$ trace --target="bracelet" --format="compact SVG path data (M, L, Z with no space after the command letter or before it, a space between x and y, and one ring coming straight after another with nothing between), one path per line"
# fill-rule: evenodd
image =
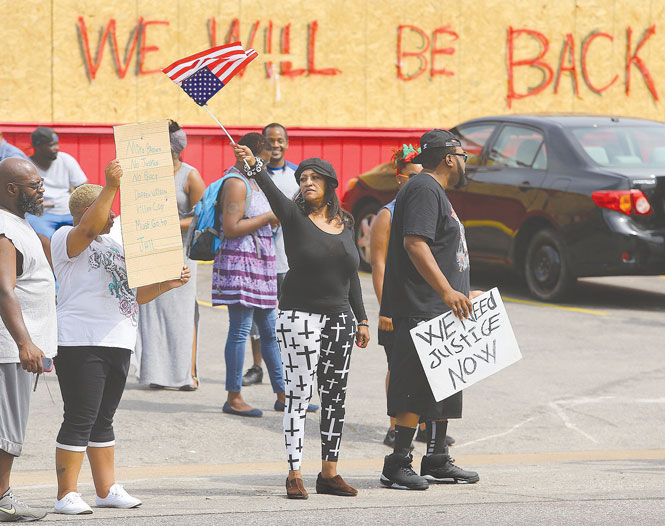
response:
M356 325L361 326L369 327L369 324L366 322L360 322Z
M262 171L263 167L263 162L260 158L256 158L254 167L250 167L246 162L243 168L245 173L248 177L252 177L254 175L258 175Z

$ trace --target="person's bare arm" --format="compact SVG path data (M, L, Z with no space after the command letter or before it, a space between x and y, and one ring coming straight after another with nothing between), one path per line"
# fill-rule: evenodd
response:
M33 343L25 325L20 305L15 292L17 269L22 273L22 255L16 249L13 243L4 235L0 234L0 318L15 342L19 350L19 357L22 368L29 372L38 373L43 372L41 359L45 354Z
M471 301L463 294L453 289L439 267L425 239L419 236L408 235L404 237L403 245L411 260L419 273L432 288L441 296L443 300L451 309L454 315L460 319L467 318L472 311Z
M160 295L168 291L179 287L187 283L191 277L191 272L188 266L184 265L182 269L180 278L169 280L140 287L137 290L136 296L137 302L140 305L150 302Z
M196 169L192 169L188 175L185 190L188 196L190 208L194 208L201 198L205 190L206 186L200 174ZM180 227L183 232L188 230L193 219L193 216L180 219Z
M84 251L99 234L106 224L109 219L109 214L116 194L119 188L122 175L122 170L117 160L113 160L107 166L105 171L106 179L106 184L97 198L85 212L77 225L68 233L66 242L67 254L69 258L76 257Z
M385 271L385 264L391 225L390 216L390 212L384 208L379 211L373 222L370 235L370 259L372 271L372 280L375 293L380 305Z
M379 305L381 304L383 286L385 274L385 265L391 226L391 213L383 207L376 216L372 226L370 237L370 258L372 270L372 281L374 289ZM385 316L379 316L379 330L392 331L393 329L392 319Z
M246 186L244 182L237 178L232 178L223 183L221 200L222 204L222 224L225 238L237 238L250 234L263 226L276 219L273 213L269 212L250 218L243 218L245 211Z

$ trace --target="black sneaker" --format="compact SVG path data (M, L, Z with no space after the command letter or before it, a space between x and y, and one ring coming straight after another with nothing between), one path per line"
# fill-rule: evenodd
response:
M247 370L242 379L242 385L245 386L262 383L263 376L263 372L261 366L254 365Z
M383 470L380 479L381 484L389 488L419 490L426 490L429 486L428 480L424 477L417 475L411 465L413 457L409 455L405 457L393 452L385 457Z
M425 478L429 483L464 483L471 484L479 481L479 477L477 473L472 471L467 471L455 465L454 460L449 455L443 454L428 456L423 456L421 463L421 476Z

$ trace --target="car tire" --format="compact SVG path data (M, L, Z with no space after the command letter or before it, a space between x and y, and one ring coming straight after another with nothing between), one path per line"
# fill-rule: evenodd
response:
M554 230L545 229L536 232L530 240L528 245L524 269L525 279L530 292L536 298L543 301L559 301L563 299L569 294L575 283L576 277L572 275L565 247L560 237Z
M371 272L370 249L370 234L373 221L377 213L381 206L380 203L372 201L361 206L354 215L355 231L355 241L360 257L360 270Z

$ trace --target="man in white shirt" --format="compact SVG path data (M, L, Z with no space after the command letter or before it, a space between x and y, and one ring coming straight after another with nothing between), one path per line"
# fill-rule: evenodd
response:
M28 215L27 219L39 236L47 254L50 254L50 239L55 231L63 225L72 225L72 217L69 211L69 198L73 189L87 182L87 178L75 158L64 152L59 152L59 142L58 135L49 127L37 127L31 135L31 140L35 153L29 158L36 167L39 174L44 180L44 191L45 195L44 206L48 211L41 216Z
M293 198L299 190L299 186L294 176L297 165L288 161L284 157L289 143L287 129L279 123L271 123L264 127L262 133L271 146L271 157L266 167L277 187L289 198ZM254 365L248 369L243 377L243 386L261 383L263 376L258 330L253 326L250 335ZM278 297L281 289L281 284L289 268L284 246L283 233L280 225L274 233L274 238L276 258Z
M39 239L25 218L26 213L40 214L43 207L44 184L34 166L28 160L9 158L0 162L0 430L0 522L9 521L36 520L44 517L45 512L31 509L14 496L8 486L14 458L21 454L27 425L30 397L32 373L42 373L42 357L53 357L57 349L57 336L54 279Z

